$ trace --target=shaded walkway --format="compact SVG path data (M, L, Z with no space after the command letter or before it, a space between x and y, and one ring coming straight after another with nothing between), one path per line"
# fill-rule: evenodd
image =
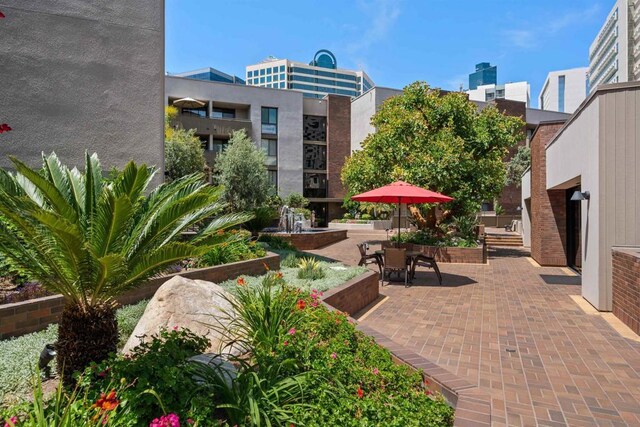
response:
M586 314L569 296L580 295L580 285L562 269L536 267L527 260L528 253L522 249L498 248L490 253L490 265L441 264L445 286L439 287L432 272L420 271L413 287L405 288L404 284L385 286L381 292L390 297L361 323L380 331L395 341L484 389L492 396L493 420L495 425L586 426L640 426L640 342L622 338L599 314ZM372 238L355 235L348 240L314 252L346 261L358 259L355 242Z

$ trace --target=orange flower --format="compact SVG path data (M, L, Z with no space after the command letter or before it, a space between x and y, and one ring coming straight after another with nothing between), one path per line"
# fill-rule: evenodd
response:
M93 405L94 408L98 408L102 411L110 411L116 408L119 404L119 400L117 399L115 390L111 390L108 394L101 393L100 397Z
M303 310L306 306L306 302L304 300L300 299L297 303L297 307L299 310Z
M239 277L237 280L237 284L240 286L245 286L246 284L246 283L243 277Z
M276 274L277 279L282 279L283 277L283 273L279 271Z
M268 265L264 262L262 262L263 265L266 271L270 271L270 269Z

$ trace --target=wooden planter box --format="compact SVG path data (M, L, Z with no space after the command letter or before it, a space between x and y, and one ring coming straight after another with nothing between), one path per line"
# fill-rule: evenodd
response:
M123 294L117 300L120 305L129 305L152 297L160 286L173 277L178 275L190 279L208 281L218 283L244 275L252 276L264 274L266 265L272 270L278 270L280 266L280 256L269 252L266 257L198 269L187 270L154 278ZM0 339L17 336L45 329L49 324L58 322L60 314L64 306L64 298L60 295L54 295L15 303L0 305Z

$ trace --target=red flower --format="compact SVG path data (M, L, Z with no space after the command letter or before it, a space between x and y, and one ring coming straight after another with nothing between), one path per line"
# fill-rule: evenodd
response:
M5 18L5 16L0 10L0 18Z
M297 303L297 307L300 311L301 310L305 309L306 305L306 302L304 300L300 299Z
M279 271L279 272L276 273L277 280L278 279L282 279L283 277L283 273Z
M364 393L361 387L359 385L358 387L357 394L359 398L363 398Z
M237 284L240 286L245 286L246 284L246 283L243 277L239 277L237 280Z
M102 411L109 411L114 409L119 405L119 400L117 399L115 390L112 390L106 395L102 392L100 397L93 405L94 408L98 408Z
M11 131L12 129L8 124L4 123L2 124L0 124L0 134L6 132Z

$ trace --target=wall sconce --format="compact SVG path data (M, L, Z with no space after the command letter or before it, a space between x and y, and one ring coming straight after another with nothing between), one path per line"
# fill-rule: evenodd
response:
M579 201L588 200L590 199L590 195L589 191L582 192L578 190L576 190L572 195L570 199L572 201Z

